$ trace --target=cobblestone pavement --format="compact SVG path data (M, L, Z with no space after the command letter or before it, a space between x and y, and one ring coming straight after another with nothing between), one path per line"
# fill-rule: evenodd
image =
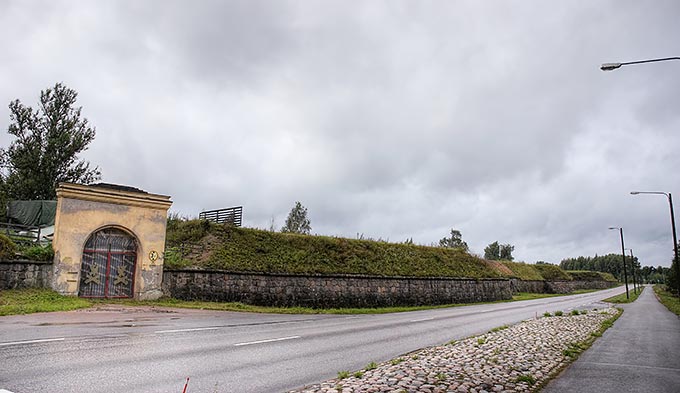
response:
M331 380L290 393L335 392L473 392L477 393L492 392L531 392L561 370L572 359L567 355L573 347L569 345L590 339L591 334L599 330L602 322L617 314L617 309L608 308L603 310L592 310L585 314L544 317L527 321L508 327L501 327L485 334L440 346L422 349L384 363L368 365L365 370L352 373L347 378Z

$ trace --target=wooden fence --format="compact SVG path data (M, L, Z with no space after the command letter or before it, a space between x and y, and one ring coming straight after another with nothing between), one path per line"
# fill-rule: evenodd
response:
M208 211L204 211L199 214L199 219L207 220L212 222L219 223L230 223L239 228L242 224L242 206L236 206L238 207L233 207Z

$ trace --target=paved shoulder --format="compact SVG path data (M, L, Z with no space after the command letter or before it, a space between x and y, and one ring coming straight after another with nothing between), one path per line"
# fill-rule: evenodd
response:
M680 386L680 318L666 309L654 296L652 288L648 287L635 302L624 306L625 311L619 320L588 350L559 377L553 381L545 388L544 392L554 393L571 392L595 392L599 393L616 392L661 392L676 393Z

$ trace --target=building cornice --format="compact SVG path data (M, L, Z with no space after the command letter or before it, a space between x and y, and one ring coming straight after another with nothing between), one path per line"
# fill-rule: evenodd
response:
M90 201L148 208L167 211L172 204L169 196L155 194L134 192L91 186L68 183L60 183L56 191L57 197Z

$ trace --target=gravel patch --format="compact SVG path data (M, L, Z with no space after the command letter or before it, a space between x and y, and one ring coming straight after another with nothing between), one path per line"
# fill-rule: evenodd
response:
M614 316L619 312L611 307L600 311L591 311L586 314L545 317L525 321L512 326L444 345L422 349L378 365L374 370L361 370L362 375L352 373L348 378L331 380L295 391L290 393L345 392L364 392L368 393L389 392L472 392L477 393L506 392L530 392L541 386L574 359L568 355L580 352L573 345L590 339L593 333L599 330L602 322Z

